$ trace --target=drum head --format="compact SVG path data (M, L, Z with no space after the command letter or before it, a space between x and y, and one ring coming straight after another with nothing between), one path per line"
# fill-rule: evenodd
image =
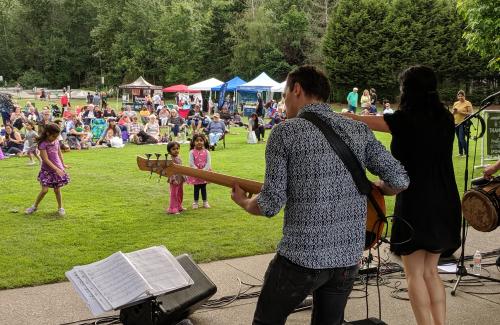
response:
M488 196L478 191L471 189L465 193L462 202L462 208L463 216L474 229L484 232L489 232L495 230L498 225L498 212L496 207Z

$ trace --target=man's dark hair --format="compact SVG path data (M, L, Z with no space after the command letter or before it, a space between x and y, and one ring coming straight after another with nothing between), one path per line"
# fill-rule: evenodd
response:
M307 96L314 97L318 98L325 102L328 100L330 93L330 84L326 76L322 71L311 65L305 65L297 68L292 71L288 74L286 87L289 91L293 89L295 83L299 83L302 88Z

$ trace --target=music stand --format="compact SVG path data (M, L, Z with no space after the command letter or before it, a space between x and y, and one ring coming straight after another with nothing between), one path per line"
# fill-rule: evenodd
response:
M461 281L464 276L470 276L482 279L484 279L496 282L500 282L500 279L495 279L490 277L473 274L469 273L466 268L464 264L465 255L465 251L466 231L467 223L466 219L462 215L461 236L461 252L457 268L456 274L458 277L455 283L451 292L451 296L455 296L456 291ZM469 151L470 133L471 119L480 115L478 114L492 104L492 97L488 97L486 100L487 102L476 112L468 116L459 124L455 127L459 127L463 125L464 129L464 133L466 138L465 164L464 181L464 194L467 190L468 182L468 169Z

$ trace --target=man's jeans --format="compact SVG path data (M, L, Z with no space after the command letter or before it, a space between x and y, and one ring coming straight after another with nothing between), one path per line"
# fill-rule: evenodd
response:
M257 304L253 322L254 325L280 325L285 323L288 316L309 294L313 293L313 307L311 324L316 325L322 324L335 325L342 324L344 316L344 309L358 271L358 265L337 268L323 269L311 269L300 266L277 254L270 263L265 275L264 282Z

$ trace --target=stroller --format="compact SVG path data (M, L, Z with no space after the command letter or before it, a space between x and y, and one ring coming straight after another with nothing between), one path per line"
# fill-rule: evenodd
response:
M107 126L107 125L106 121L102 118L96 118L92 120L91 125L91 131L93 135L93 141L96 141L100 139L106 130Z

